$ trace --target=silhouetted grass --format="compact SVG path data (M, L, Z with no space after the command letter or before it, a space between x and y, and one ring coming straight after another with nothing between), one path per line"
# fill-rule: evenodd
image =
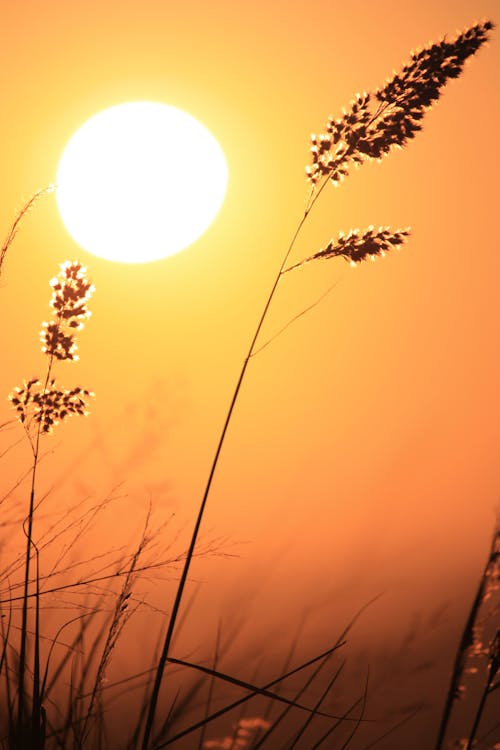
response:
M334 710L334 696L345 675L347 638L363 607L326 650L293 667L294 642L281 672L273 679L260 682L258 662L251 680L223 671L220 662L225 650L222 631L218 632L213 659L208 664L172 656L172 643L190 609L185 603L185 590L193 557L215 551L212 546L199 544L200 530L226 436L251 359L274 339L261 343L261 330L283 275L308 263L342 258L353 265L383 256L407 242L409 229L370 228L342 233L302 260L290 262L297 238L315 205L329 183L337 187L355 167L406 146L421 129L425 113L438 100L447 81L459 76L466 61L485 43L494 24L487 22L475 24L451 41L444 39L415 52L404 68L373 93L357 94L340 118L329 117L323 132L312 136L307 178L311 189L307 204L280 264L245 357L230 401L186 553L154 560L147 557L155 537L166 535L165 525L151 535L149 514L135 550L119 555L112 549L70 563L89 527L111 498L55 521L34 541L40 503L36 490L42 442L68 416L86 414L90 391L81 387L61 388L54 379L55 363L76 360L75 334L89 314L87 306L93 287L79 261L62 263L60 275L52 280L52 319L42 326L41 341L48 360L43 380L32 378L13 390L10 399L31 448L32 464L15 488L30 480L28 508L23 526L27 552L6 564L2 573L0 674L3 682L0 747L10 750L30 750L118 748L109 731L110 696L141 689L130 731L123 745L128 750L157 750L169 746L230 750L347 748L360 738L360 729L371 728L372 737L360 750L379 745L413 718L419 707L412 709L386 729L370 712L370 694L376 687L367 665L365 680L353 699L342 698L342 710ZM488 599L496 593L500 577L500 531L496 529L492 548L458 648L435 748L442 750L448 737L451 713L462 691L468 659L477 658L485 682L477 701L468 737L456 740L455 748L475 748L485 704L499 688L500 630L493 626L493 635L478 636ZM106 683L110 663L120 642L127 642L126 629L130 619L144 603L135 593L140 575L178 563L182 566L171 610L152 665L120 681ZM49 611L43 604L48 594L62 597L71 592L84 594L77 611L49 636L42 633L42 621ZM23 217L46 189L35 194L19 211L0 250L0 272ZM50 571L43 569L40 558L62 544ZM226 721L227 731L221 738L212 737L214 722ZM170 699L163 687L165 666L170 665ZM179 674L192 674L188 689L181 689ZM238 692L239 698L221 698L225 690ZM492 609L490 621L498 622L498 607ZM14 488L7 488L0 504L8 498ZM485 735L482 747L495 747ZM0 427L4 432L12 423L3 420ZM4 461L10 446L0 452ZM161 697L161 717L157 720Z

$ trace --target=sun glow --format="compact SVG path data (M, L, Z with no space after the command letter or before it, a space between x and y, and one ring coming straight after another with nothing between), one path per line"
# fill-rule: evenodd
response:
M57 177L57 201L63 222L74 240L83 248L91 253L110 260L132 263L140 263L159 259L182 250L199 238L212 222L221 207L227 187L227 166L221 147L208 130L193 117L180 110L163 104L150 102L132 102L118 105L97 114L81 126L68 143L60 160Z

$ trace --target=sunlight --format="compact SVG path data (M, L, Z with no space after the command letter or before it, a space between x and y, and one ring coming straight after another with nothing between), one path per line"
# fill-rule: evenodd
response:
M212 222L222 205L227 185L227 167L224 155L217 141L201 123L186 113L167 105L150 102L131 102L112 107L92 117L73 136L63 152L57 175L57 201L64 224L75 241L84 249L106 259L129 263L140 263L159 259L174 254L190 245L202 235Z

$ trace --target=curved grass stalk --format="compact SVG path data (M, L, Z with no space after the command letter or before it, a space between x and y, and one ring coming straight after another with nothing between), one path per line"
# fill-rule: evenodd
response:
M328 242L325 248L288 267L287 263L302 228L311 210L328 182L339 185L348 174L352 166L358 166L370 160L379 160L396 148L403 148L422 128L421 122L426 112L438 100L447 81L460 75L466 60L476 52L488 38L489 33L495 26L488 21L480 24L475 24L451 41L443 40L414 53L399 75L395 75L372 94L358 94L340 119L329 118L324 133L312 136L311 158L313 164L305 169L312 188L304 212L285 254L258 322L246 357L243 363L222 429L194 526L185 562L178 585L156 674L144 730L142 750L148 750L164 672L191 563L206 505L227 432L247 369L250 360L255 351L260 332L283 274L313 260L341 257L355 265L367 259L372 260L403 244L408 236L409 230L390 231L386 226L375 230L373 226L362 232L355 230Z
M28 514L22 526L26 537L26 550L24 566L19 666L17 671L18 689L16 740L23 747L26 740L34 750L42 750L44 742L43 736L44 710L40 700L40 621L39 614L40 590L39 552L33 537L37 472L40 461L41 438L52 431L55 425L74 414L86 414L84 396L90 396L91 392L78 387L71 390L56 388L52 375L56 360L76 360L75 331L83 327L82 320L90 316L86 304L94 289L92 284L85 279L85 269L77 262L62 263L60 274L51 280L52 296L50 303L55 319L43 324L41 333L42 351L49 357L43 385L35 378L14 389L9 398L19 420L23 426L32 451L31 482ZM26 659L28 636L28 606L32 547L36 556L34 659L31 721L26 721ZM17 228L15 223L9 236L11 242Z
M0 276L1 273L6 254L18 231L20 223L25 215L27 214L40 197L50 194L55 190L54 185L49 185L36 191L22 207L18 212L2 245L0 249Z
M227 432L249 363L254 353L258 338L287 263L302 228L313 206L328 182L328 176L308 202L303 214L282 261L261 315L249 348L243 363L222 429L194 526L188 550L178 586L160 658L157 669L143 735L142 750L147 750L153 726L161 685L166 664L169 657L170 648L189 571L193 557L206 505Z

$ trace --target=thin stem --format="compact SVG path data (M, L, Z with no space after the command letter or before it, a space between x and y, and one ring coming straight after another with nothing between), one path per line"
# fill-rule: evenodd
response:
M185 587L199 532L207 501L226 435L246 371L260 333L286 264L301 230L313 206L327 183L327 178L307 203L302 217L293 235L277 274L259 320L247 354L244 360L221 432L196 520L186 558L178 585L163 647L157 669L146 721L142 746L142 750L147 750L151 734L158 701L161 684Z
M24 588L20 653L18 690L19 688L18 709L18 729L21 733L24 716L24 686L27 630L28 589L32 533L35 490L36 470L38 462L40 430L40 423L37 432L35 446L31 445L33 452L33 462L28 519L27 546L26 551ZM54 189L52 184L35 192L19 211L0 249L0 275L6 254L16 235L21 221L40 197L51 193ZM50 359L45 388L49 380L52 358ZM38 593L37 595L37 608L38 606Z
M39 750L41 743L40 731L41 725L41 707L40 684L40 628L39 583L40 579L39 562L39 551L37 545L32 541L36 557L36 586L35 609L35 632L34 655L33 686L32 726L33 736L33 744L34 750Z
M0 274L6 254L16 235L21 221L26 214L32 207L39 197L51 193L54 189L54 185L50 185L35 192L19 211L0 249Z
M24 718L25 700L25 694L24 690L27 635L28 593L33 529L35 495L36 477L39 459L40 441L42 424L41 419L38 423L35 440L32 445L33 455L33 461L28 519L28 528L26 534L27 541L26 550L24 582L21 636L19 670L18 730L21 735ZM43 396L46 393L52 370L55 355L51 354L49 360L43 391ZM35 675L37 671L37 662L39 658L38 641L38 630L35 635ZM39 601L38 578L35 599L36 615L38 618Z
M295 322L313 309L335 289L341 281L338 279L320 296L310 305L294 316L283 326L264 343L253 351L252 355L253 357L260 353L283 333Z

